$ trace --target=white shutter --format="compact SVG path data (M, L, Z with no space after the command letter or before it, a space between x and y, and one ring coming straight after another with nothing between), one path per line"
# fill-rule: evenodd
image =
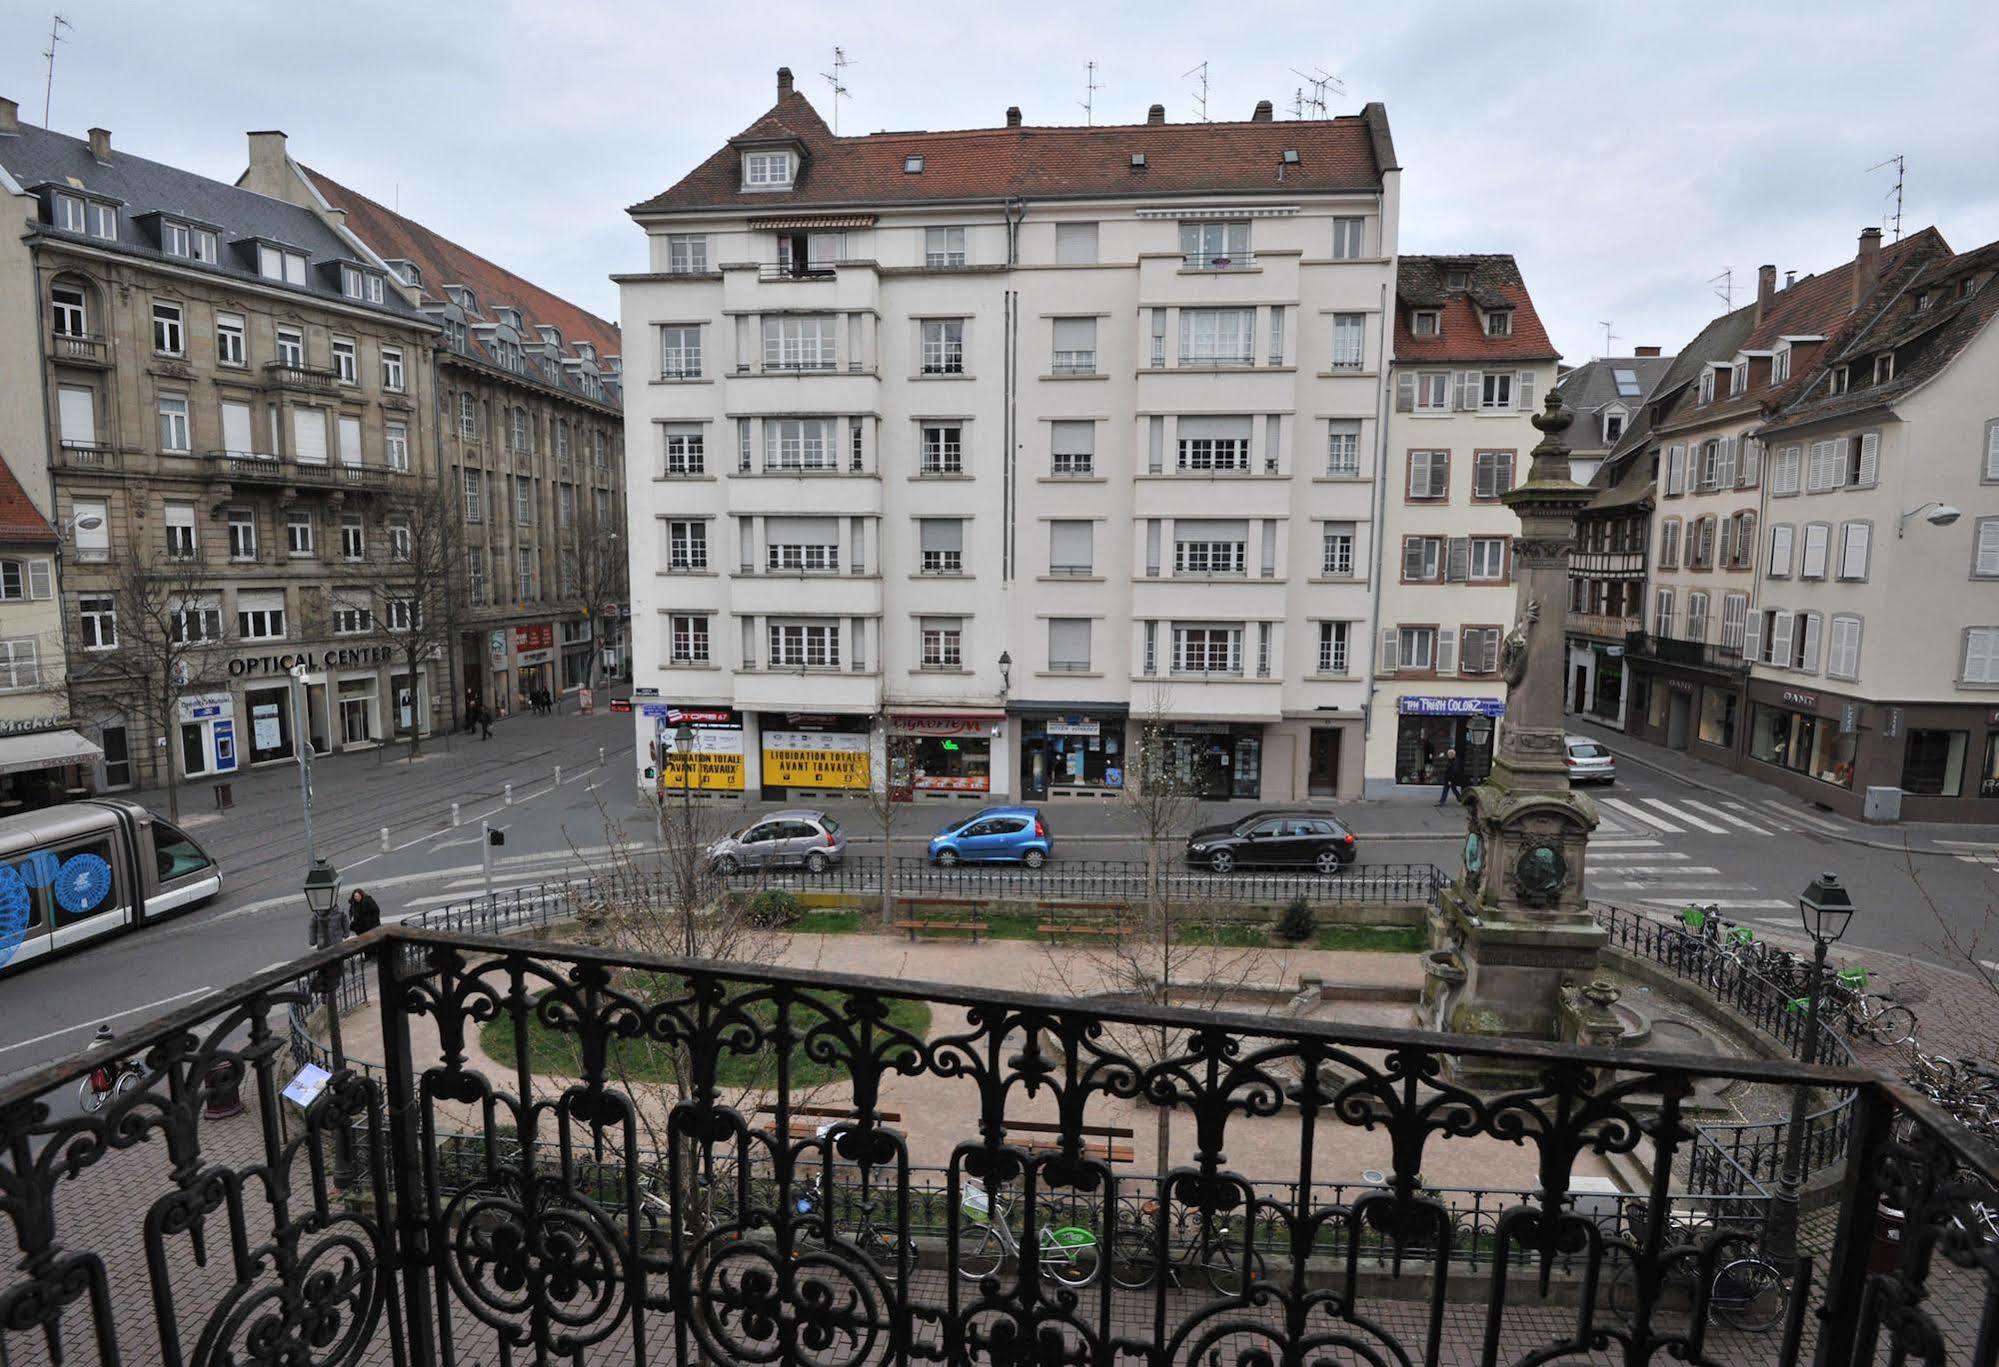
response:
M1738 437L1730 436L1722 439L1720 443L1716 483L1718 487L1727 488L1735 486L1738 442Z
M1668 449L1666 492L1667 496L1676 496L1682 494L1683 488L1685 449L1683 445L1676 444Z
M1397 630L1391 627L1382 629L1380 635L1380 643L1376 665L1376 674L1392 674L1398 669L1398 651L1399 643Z
M294 458L302 463L326 464L328 459L326 415L320 408L300 407L293 410L294 441Z
M1817 673L1819 668L1821 624L1821 614L1814 612L1802 614L1803 624L1800 652L1801 659L1799 667L1807 673Z
M1161 567L1161 552L1162 526L1161 519L1147 519L1146 526L1146 550L1145 573L1148 577L1155 577L1159 575Z
M1857 522L1847 524L1843 529L1838 578L1860 580L1867 578L1871 524Z
M1273 520L1265 520L1262 525L1261 568L1262 576L1267 578L1274 577L1276 573L1277 545L1277 522Z
M1148 473L1158 474L1163 472L1165 419L1159 415L1153 415L1149 422Z
M27 573L27 594L30 601L43 601L52 598L51 561L38 558L26 561Z
M1477 372L1461 371L1455 373L1455 408L1461 411L1478 409L1480 400L1479 387L1479 376Z
M1878 458L1879 434L1870 432L1862 435L1860 441L1858 465L1854 482L1857 487L1873 487L1878 481Z
M1791 651L1794 626L1794 614L1787 610L1777 610L1774 615L1772 623L1769 658L1771 662L1781 667L1789 667L1793 661Z
M59 391L60 442L66 446L94 446L97 440L94 416L94 392L86 388L63 387Z
M1176 429L1176 440L1201 439L1230 439L1248 442L1253 434L1253 418L1249 415L1190 415L1179 418Z
M1852 444L1850 438L1842 437L1831 443L1832 454L1829 460L1827 488L1838 488L1846 485L1849 468Z
M1093 317L1073 318L1057 318L1053 320L1053 348L1057 351L1095 351L1097 320Z
M1517 374L1514 397L1514 408L1522 412L1531 412L1534 407L1534 375L1532 371L1522 371Z
M1794 528L1788 524L1781 524L1772 528L1770 560L1767 572L1771 577L1790 577L1792 564L1794 536Z
M924 551L963 552L962 520L953 518L921 518L919 522L920 549ZM1084 546L1088 545L1088 523L1074 524L1057 522L1051 524L1054 543L1060 544L1060 533L1065 526L1080 525L1084 530Z
M1999 576L1999 517L1982 521L1978 524L1976 547L1975 572L1982 576Z
M1738 487L1754 487L1760 481L1760 467L1762 444L1757 438L1743 438L1737 477Z
M1984 463L1983 479L1989 482L1999 482L1999 420L1987 427L1986 435L1987 441Z
M1764 614L1759 611L1750 613L1747 618L1745 629L1743 653L1746 659L1753 661L1761 658L1762 632Z
M340 462L344 466L357 467L362 464L360 420L356 417L341 416L337 420Z
M1399 412L1413 412L1415 405L1415 396L1416 376L1413 372L1404 371L1397 376L1395 409Z
M231 456L246 456L255 452L253 429L252 410L249 404L225 402L221 404L223 443L224 451Z
M1456 673L1456 630L1449 628L1441 628L1437 634L1437 645L1436 668L1439 673Z
M1799 577L1809 579L1822 579L1826 576L1829 527L1824 524L1808 524L1805 529L1804 546Z
M1050 522L1050 566L1090 569L1093 562L1093 523L1082 520L1059 520ZM930 526L934 520L926 519L924 523L926 542L925 549L934 549L928 543ZM955 528L958 524L954 521L950 525Z
M1083 223L1057 223L1056 228L1056 261L1061 264L1094 264L1098 259L1098 223Z
M1453 537L1448 540L1447 564L1445 578L1447 582L1461 583L1468 582L1470 537Z

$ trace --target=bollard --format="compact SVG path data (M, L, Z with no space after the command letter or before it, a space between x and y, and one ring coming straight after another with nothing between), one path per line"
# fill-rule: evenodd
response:
M457 827L461 824L460 803L453 801L450 807L450 823L453 828Z
M513 805L514 801L513 790L513 785L509 782L504 785L504 805Z
M600 745L597 749L598 757L598 763L600 767L605 763L606 754L605 747Z
M562 785L562 768L559 764L554 766L554 784L558 788Z
M390 828L386 827L380 827L380 847L383 852L388 852L390 849Z

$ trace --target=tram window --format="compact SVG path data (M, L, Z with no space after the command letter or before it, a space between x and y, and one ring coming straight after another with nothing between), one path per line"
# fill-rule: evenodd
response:
M49 885L58 865L54 855L44 851L38 851L20 859L0 864L0 923L19 915L25 906L25 920L21 923L23 939L47 934Z
M156 818L151 827L159 881L163 885L173 880L210 867L212 862L193 841L177 828Z
M53 851L57 864L48 887L55 904L55 922L57 929L118 907L112 860L113 852L110 838L104 837L61 846Z

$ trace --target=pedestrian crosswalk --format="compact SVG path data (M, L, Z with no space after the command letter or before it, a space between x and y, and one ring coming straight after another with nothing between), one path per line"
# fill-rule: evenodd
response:
M1761 889L1684 851L1669 849L1656 835L1603 833L1589 843L1585 891L1590 895L1621 903L1660 910L1676 910L1690 903L1716 906L1736 919L1745 919L1745 913L1791 907L1786 899L1757 896Z
M1706 801L1688 798L1622 797L1605 795L1596 798L1601 820L1600 834L1684 835L1692 832L1739 838L1743 836L1769 837L1780 834L1843 835L1850 833L1840 822L1772 801L1754 803L1717 797ZM1999 846L1991 846L1992 857L1999 858Z
M1967 841L1940 839L1935 844L1949 852L1959 861L1982 866L1999 873L1999 842L1989 841Z

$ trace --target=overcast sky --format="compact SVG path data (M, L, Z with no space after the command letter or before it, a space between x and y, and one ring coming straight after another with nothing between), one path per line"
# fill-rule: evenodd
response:
M1846 260L1859 230L1890 213L1893 171L1866 168L1899 153L1908 158L1904 232L1933 223L1961 250L1999 237L1999 47L1989 3L1806 3L1303 3L998 5L765 3L715 6L596 0L165 4L47 0L74 21L58 49L50 124L72 134L102 124L130 151L232 181L244 167L246 129L284 128L294 156L599 313L618 316L609 273L641 266L641 238L623 208L668 186L774 102L774 68L787 64L828 119L833 46L849 55L841 131L992 126L1016 103L1029 123L1082 122L1086 59L1100 62L1095 122L1139 122L1155 101L1176 121L1197 118L1195 65L1208 64L1208 115L1243 119L1263 97L1285 112L1302 81L1292 68L1336 73L1331 113L1384 101L1404 169L1402 250L1514 252L1552 337L1571 362L1603 353L1607 319L1619 353L1649 342L1673 349L1723 306L1708 278L1733 269L1737 304L1746 301L1761 261L1806 273ZM25 0L0 4L0 90L41 120L48 11Z

